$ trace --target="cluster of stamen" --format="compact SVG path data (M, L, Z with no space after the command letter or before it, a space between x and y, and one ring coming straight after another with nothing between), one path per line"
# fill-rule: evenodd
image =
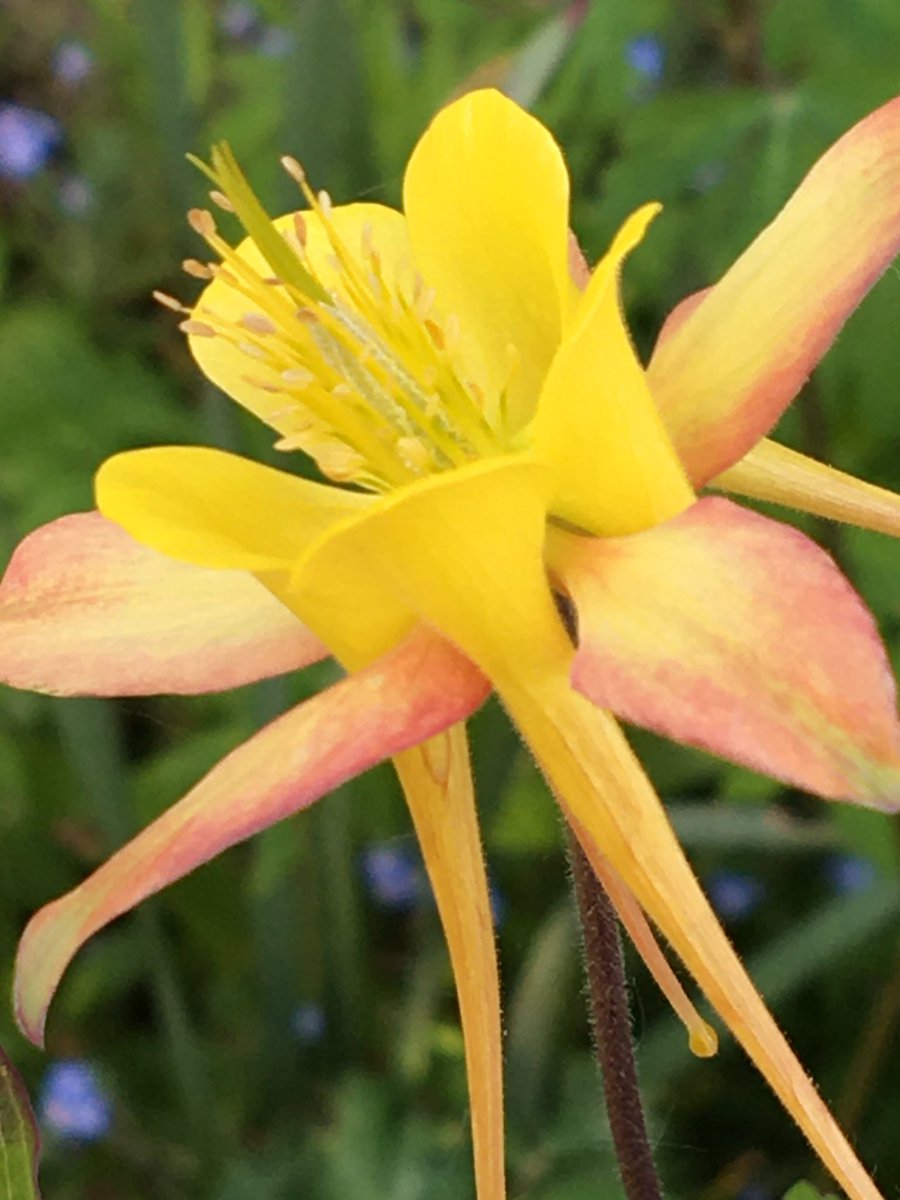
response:
M496 452L506 439L504 391L489 403L463 364L458 318L436 312L436 295L410 266L403 275L393 263L390 274L378 250L371 225L363 228L357 248L348 247L338 232L327 193L313 193L299 164L289 157L282 160L328 240L330 255L318 268L309 252L307 220L298 212L288 230L277 230L250 189L226 146L213 151L213 167L200 166L217 186L209 195L218 208L236 214L267 264L261 272L222 237L209 210L191 210L188 221L221 261L186 260L182 266L189 275L204 281L220 280L246 301L246 309L236 312L231 296L227 314L207 292L192 310L160 292L156 299L186 316L180 327L194 337L223 339L247 360L242 382L252 385L257 413L280 433L278 449L306 451L328 478L382 491ZM337 284L324 283L322 264Z

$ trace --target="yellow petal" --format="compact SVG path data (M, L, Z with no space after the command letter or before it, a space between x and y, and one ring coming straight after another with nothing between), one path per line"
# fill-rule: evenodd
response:
M546 469L524 455L483 461L447 474L431 477L379 500L366 515L330 530L299 566L292 582L292 593L308 599L301 616L342 657L333 614L341 614L348 637L352 637L356 613L366 604L369 585L377 582L394 604L406 604L409 620L420 618L433 625L490 673L493 664L501 668L507 659L541 653L540 631L559 624L542 564L548 481ZM506 622L518 632L516 645L496 637L496 624Z
M552 465L555 483L552 511L569 522L596 534L622 534L644 529L669 518L693 502L694 495L672 447L636 357L621 312L618 282L622 261L640 240L659 205L647 205L628 218L593 274L562 344L552 363L528 439L538 457Z
M41 1042L46 1009L67 965L87 939L120 914L224 850L286 816L302 810L341 783L382 760L436 734L463 719L482 703L489 687L474 667L444 642L425 629L416 631L389 655L277 719L214 767L186 796L120 850L76 889L45 907L29 922L18 950L15 987L17 1019L30 1039Z
M410 808L448 944L458 998L465 1048L478 1200L502 1200L505 1195L502 1060L499 981L488 885L481 846L464 725L397 755L394 761Z
M65 516L33 532L17 547L0 586L0 679L8 685L62 695L132 696L165 693L190 694L228 689L305 666L328 653L324 645L253 577L244 571L212 571L175 561L137 543L119 527L95 512Z
M756 499L781 504L819 516L900 537L900 495L857 478L765 438L739 462L711 481L712 486Z
M232 266L215 277L198 298L193 315L199 322L208 323L212 317L217 328L230 323L236 328L235 341L222 336L189 335L188 339L193 356L206 376L232 398L282 434L290 434L295 426L291 416L292 400L272 388L279 381L239 345L253 341L248 330L241 330L238 323L250 313L261 312L256 297L250 298L236 285L241 273ZM398 272L410 272L412 263L405 221L399 212L378 204L361 203L335 207L329 217L334 229L365 272L370 267L362 261L361 244L364 237L377 249L390 279ZM307 237L306 255L322 284L344 296L343 275L334 261L334 254L319 217L306 210L301 214ZM268 287L268 308L260 314L274 320L288 335L298 306L280 287ZM245 238L234 252L260 278L270 277L273 271L253 239ZM274 227L290 242L295 236L295 213L275 218ZM254 379L267 383L263 388Z
M96 497L102 514L125 529L137 541L171 557L205 567L263 571L289 568L322 532L351 513L363 510L373 498L302 479L226 452L206 448L173 446L125 452L106 460L96 476Z
M895 99L865 118L840 139L811 170L788 203L717 284L661 337L648 369L648 379L680 456L695 484L701 485L736 462L772 428L848 317L900 249L900 100Z
M519 428L533 411L541 382L558 343L575 289L568 272L568 224L569 182L564 160L550 133L528 113L494 90L469 92L439 113L419 142L409 162L404 183L404 206L416 260L427 284L435 289L443 316L456 315L464 333L478 344L477 381L492 396L503 390L510 372L510 346L514 347L516 363L507 395L511 428Z

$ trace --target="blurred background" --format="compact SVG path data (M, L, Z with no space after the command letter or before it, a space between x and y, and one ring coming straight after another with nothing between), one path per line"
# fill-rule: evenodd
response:
M292 152L338 201L362 197L397 203L405 158L435 108L466 87L493 83L532 109L554 130L572 165L575 229L592 260L630 209L657 198L666 209L627 268L626 297L637 341L646 353L667 310L686 293L713 281L775 212L816 157L858 118L900 90L900 9L895 0L601 0L570 4L519 0L8 0L0 5L0 543L3 562L19 537L39 523L91 504L91 473L111 451L161 442L211 443L272 460L271 439L198 377L171 316L150 301L151 288L193 296L177 264L200 249L183 216L207 191L184 155L228 137L264 200L276 211L292 202L277 156ZM390 769L378 769L309 811L225 855L95 939L69 972L51 1013L47 1054L27 1046L0 1005L0 1039L24 1074L42 1121L44 1195L55 1200L195 1197L208 1200L441 1200L472 1195L464 1071L448 963L406 814ZM887 1191L900 1176L898 832L886 817L817 802L748 773L635 732L633 738L725 923L793 1044ZM7 690L0 698L0 983L6 996L17 935L33 910L71 886L265 720L334 677L328 668L213 698L62 702ZM573 1200L620 1195L586 1029L577 938L554 807L499 711L489 706L474 722L475 758L504 978L511 1198ZM716 1060L697 1062L639 962L629 961L640 1063L660 1165L672 1200L770 1200L816 1170L801 1137L728 1036ZM865 302L778 432L781 439L890 487L900 485L900 280L891 269ZM866 595L894 652L900 647L899 548L878 536L806 522Z

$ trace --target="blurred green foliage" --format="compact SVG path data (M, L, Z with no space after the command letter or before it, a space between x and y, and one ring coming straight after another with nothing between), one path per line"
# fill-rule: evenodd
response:
M227 136L268 204L283 209L292 199L277 156L292 152L339 201L361 196L397 203L405 158L432 112L460 87L492 82L533 107L565 146L574 178L574 228L593 259L629 209L655 197L666 209L628 269L625 291L639 346L648 348L668 308L685 294L712 281L775 212L815 158L850 124L896 91L900 9L894 0L598 0L568 5L524 0L7 0L0 12L1 100L45 111L60 121L61 138L45 164L26 179L0 178L0 550L42 521L91 504L91 471L113 450L165 441L211 442L268 457L267 437L198 378L172 321L148 299L152 287L188 293L177 264L197 248L182 215L205 191L183 156ZM92 1061L115 1108L109 1134L88 1144L45 1130L44 1192L56 1200L122 1198L437 1200L471 1194L464 1072L449 973L434 912L426 902L400 913L377 905L359 868L364 848L410 834L391 772L379 769L310 812L223 856L96 940L73 966L50 1016L49 1057ZM900 1075L886 1067L899 1014L897 830L882 816L820 804L730 766L634 734L701 875L752 880L754 900L732 933L797 1049L887 1189L900 1175ZM76 881L269 716L328 681L328 667L299 677L208 699L67 703L7 692L0 699L0 979L7 988L16 938L29 913ZM496 708L475 721L475 755L488 853L505 914L499 934L506 998L511 1196L553 1200L620 1195L587 1037L559 831L550 800ZM772 1198L815 1169L801 1139L755 1073L727 1040L718 1059L697 1063L638 963L633 966L636 1028L660 1161L672 1198ZM862 306L780 431L781 438L882 483L898 485L900 284L891 270ZM900 640L896 550L879 536L809 524L859 584L896 654ZM0 1006L0 1039L38 1090L49 1059L24 1044Z

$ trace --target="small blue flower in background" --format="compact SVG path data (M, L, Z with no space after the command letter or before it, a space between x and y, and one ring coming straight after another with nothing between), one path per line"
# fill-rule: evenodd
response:
M41 111L13 103L0 103L0 178L12 180L25 180L37 174L45 165L63 136L61 126L53 117Z
M750 916L764 898L765 889L762 881L756 876L743 872L722 869L713 872L705 877L704 882L710 900L714 908L725 921L740 921Z
M87 46L77 40L66 40L57 45L52 58L52 70L57 81L69 87L77 87L89 77L94 67L94 58Z
M878 873L875 865L870 859L853 855L834 855L825 860L824 867L824 874L833 891L842 895L857 893L867 890L876 882Z
M427 880L419 859L410 847L402 843L376 843L366 848L361 855L361 867L364 880L369 893L381 906L394 911L408 911L417 905L428 893Z
M297 1006L291 1018L291 1031L300 1043L313 1044L319 1042L324 1035L326 1027L326 1019L324 1011L321 1006L313 1002L303 1002Z
M638 76L646 83L655 84L661 79L665 65L665 47L657 37L651 34L646 34L634 38L628 42L625 51L626 60Z
M39 1119L43 1127L66 1139L83 1142L95 1141L107 1135L112 1123L112 1104L91 1063L80 1058L54 1062L46 1071L41 1082L38 1098Z

